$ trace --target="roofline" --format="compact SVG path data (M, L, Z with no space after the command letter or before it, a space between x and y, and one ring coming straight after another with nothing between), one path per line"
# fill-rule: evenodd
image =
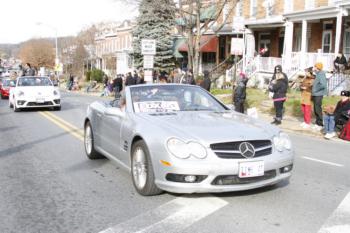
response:
M341 10L339 7L335 6L324 6L326 7L321 7L313 9L304 10L283 14L283 15L288 21L292 21L311 20L320 19L337 17L337 16Z

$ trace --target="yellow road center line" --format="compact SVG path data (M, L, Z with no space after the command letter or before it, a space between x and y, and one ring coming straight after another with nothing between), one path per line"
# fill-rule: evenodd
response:
M66 121L54 114L50 112L41 112L43 113L50 117L51 118L55 119L56 120L62 124L68 127L68 128L72 128L73 129L79 133L83 136L84 135L84 131L78 128L70 123Z
M79 139L79 140L84 141L84 137L81 130L71 125L71 127L61 122L61 121L65 122L64 121L57 117L51 117L53 116L49 114L45 114L48 112L39 112L40 116L41 115L61 128L65 130L65 131ZM70 125L69 122L68 124Z

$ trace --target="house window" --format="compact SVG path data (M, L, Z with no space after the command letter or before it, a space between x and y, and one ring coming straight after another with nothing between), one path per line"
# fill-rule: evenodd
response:
M270 43L271 45L270 33L260 33L259 36L259 48L258 46L259 51L258 51L262 56L267 57L269 56L270 52ZM266 52L263 52L264 51Z
M228 4L226 3L223 8L223 22L225 22L228 16L229 10Z
M215 63L216 59L216 53L212 52L208 52L207 54L206 52L202 54L202 63Z
M326 31L323 31L322 38L322 52L325 53L330 53L332 48L332 31L328 30L324 30Z
M284 13L292 12L293 10L293 1L289 0L284 0Z
M242 0L238 0L240 1L237 1L236 6L236 13L235 13L237 17L243 16L243 7Z
M347 54L347 58L350 54L350 27L348 30L347 28L344 32L343 48L343 52L346 56Z
M273 15L274 4L274 0L265 0L263 3L263 7L265 7L266 11L266 16L268 17Z
M315 0L309 0L305 1L305 9L310 9L315 8Z
M250 16L255 18L257 15L257 0L250 0Z

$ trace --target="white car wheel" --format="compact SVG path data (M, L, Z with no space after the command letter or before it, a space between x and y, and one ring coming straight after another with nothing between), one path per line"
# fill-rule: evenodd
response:
M132 147L131 160L131 173L134 186L138 193L145 196L158 195L163 191L157 187L154 181L155 179L153 168L148 149L144 141L141 140L134 143Z
M95 150L94 143L94 138L92 128L90 122L87 122L85 126L84 133L84 145L87 157L92 160L104 158L105 157Z

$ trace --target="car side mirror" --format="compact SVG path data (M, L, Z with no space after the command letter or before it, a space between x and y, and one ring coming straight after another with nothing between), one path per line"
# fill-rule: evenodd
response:
M107 116L111 116L122 117L120 118L125 117L125 112L123 112L120 108L114 107L110 107L105 110L105 115Z

